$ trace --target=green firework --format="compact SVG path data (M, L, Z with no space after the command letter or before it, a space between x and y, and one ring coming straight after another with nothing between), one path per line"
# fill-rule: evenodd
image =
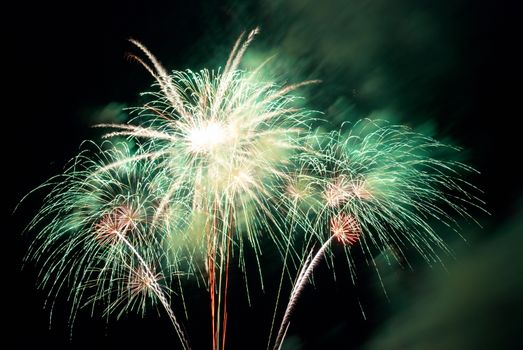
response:
M439 262L439 253L448 249L431 226L432 218L453 225L453 215L468 216L467 208L481 203L468 193L473 187L462 180L459 173L473 171L464 164L434 158L442 150L451 148L402 126L366 121L329 133L312 130L314 112L297 106L296 89L313 81L283 86L260 78L263 65L251 72L238 69L243 54L258 30L237 41L223 70L177 71L169 74L142 44L132 41L147 56L147 62L133 55L155 78L154 90L145 94L149 100L143 106L132 109L133 118L126 124L102 124L97 127L112 129L104 137L108 139L124 138L128 142L106 141L99 146L93 144L75 158L67 170L47 183L52 189L30 227L37 235L29 255L40 263L42 286L48 288L50 297L64 289L72 301L73 319L79 309L88 306L94 311L102 304L107 315L136 310L143 313L149 304L162 306L172 322L184 348L190 347L172 309L170 299L174 291L183 299L183 281L194 278L209 291L212 321L213 349L225 348L229 265L238 264L246 276L245 249L252 249L257 258L262 252L262 238L274 242L285 264L306 265L309 271L297 281L307 280L313 265L308 264L312 245L320 243L324 252L333 237L346 247L348 260L352 263L350 250L357 247L363 250L370 262L377 252L393 247L403 261L405 247L413 247L429 262ZM305 246L299 245L301 234L305 237ZM257 270L262 274L262 265L258 262Z

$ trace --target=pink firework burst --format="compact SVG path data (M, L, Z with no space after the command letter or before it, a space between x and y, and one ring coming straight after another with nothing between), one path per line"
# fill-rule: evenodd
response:
M109 244L114 245L120 240L121 236L125 236L127 232L135 227L137 218L137 213L131 208L127 206L120 206L105 214L95 226L95 236L98 242L103 245Z
M324 197L327 203L331 207L337 207L342 205L350 199L352 194L351 189L351 184L345 176L341 175L332 180L331 182L327 183L324 194Z
M134 296L138 296L142 294L146 294L155 291L152 289L158 288L158 282L162 277L160 273L156 273L141 266L138 268L133 270L128 285L128 289L130 293Z
M330 219L330 229L333 236L340 242L344 244L354 245L359 239L362 232L361 226L357 220L353 215L341 213L336 216Z

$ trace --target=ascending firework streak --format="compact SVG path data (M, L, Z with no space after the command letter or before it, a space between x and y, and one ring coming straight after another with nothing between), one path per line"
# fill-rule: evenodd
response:
M346 243L351 245L357 242L361 233L361 228L356 220L351 216L341 214L337 217L331 218L331 231L332 235L319 249L311 260L312 251L306 259L299 273L290 296L289 302L285 311L275 343L274 348L276 350L280 349L288 329L291 313L301 293L312 273L316 265L317 265L334 238L341 242Z
M357 123L349 130L324 134L311 131L311 111L296 107L294 90L313 81L284 86L260 80L261 67L249 72L239 70L240 60L256 34L254 29L244 40L242 35L234 46L223 71L175 72L168 74L155 57L139 42L132 40L148 60L131 55L155 77L157 91L146 93L151 102L132 110L133 117L128 124L104 124L97 127L114 129L104 136L115 141L87 147L63 174L51 179L44 186L53 186L42 208L28 228L40 231L28 254L42 265L41 285L50 289L49 297L67 289L72 302L71 323L81 307L105 305L105 315L121 315L133 309L143 312L149 304L161 306L167 313L185 350L190 347L182 327L175 316L170 298L172 287L178 289L184 306L182 278L195 278L209 288L213 350L224 349L226 342L229 270L235 258L247 280L244 251L252 248L257 259L261 252L261 236L269 237L277 246L284 261L284 271L290 271L288 264L302 267L297 279L275 343L276 349L282 344L294 305L317 263L324 257L334 258L327 250L334 238L348 250L360 247L371 262L375 253L392 246L399 251L407 244L418 250L429 262L438 261L437 249L446 251L446 246L428 224L431 217L451 224L450 209L466 217L465 205L478 202L461 188L468 185L459 178L459 170L471 170L462 164L433 159L433 152L446 147L405 128L368 121ZM319 243L321 247L313 258L311 251Z

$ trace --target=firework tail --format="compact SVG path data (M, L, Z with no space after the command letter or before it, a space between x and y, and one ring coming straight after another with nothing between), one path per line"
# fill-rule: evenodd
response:
M125 237L122 233L116 232L119 239L128 247L138 260L144 269L147 275L152 283L151 289L158 298L168 315L173 325L182 344L184 350L189 350L190 348L188 341L180 325L177 320L171 307L165 295L150 268L143 258L135 248Z
M276 350L280 350L290 323L290 317L293 310L299 297L314 269L317 265L324 255L326 250L329 246L335 236L333 235L321 246L312 259L308 258L302 268L300 272L293 288L280 326L273 349Z

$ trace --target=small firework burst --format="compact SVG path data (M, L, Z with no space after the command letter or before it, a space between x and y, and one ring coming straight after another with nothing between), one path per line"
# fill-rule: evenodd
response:
M294 215L301 216L300 221L308 221L302 227L308 227L308 241L325 242L328 237L326 233L334 226L342 230L344 214L357 219L359 237L364 251L370 259L378 252L392 245L398 247L413 247L428 263L440 262L440 254L449 252L446 244L433 229L433 221L455 225L455 215L471 218L467 208L481 206L483 202L469 193L476 189L459 177L460 172L475 172L472 168L456 161L439 159L433 156L444 151L451 152L457 149L420 134L406 127L394 125L379 121L362 120L348 128L322 135L314 134L313 151L302 155L298 161L299 175L309 179L308 188L317 193L315 201L304 209L293 211ZM402 259L407 257L403 250Z
M347 180L345 176L339 176L326 183L324 194L324 197L327 205L331 207L337 207L347 202L352 196L352 188L351 183Z
M361 227L358 222L356 218L352 215L348 215L344 213L341 213L336 216L331 218L330 222L330 226L331 234L340 242L344 244L353 245L358 241L360 236L362 233Z
M86 306L104 306L104 312L109 315L123 305L121 313L134 308L143 309L147 300L158 301L165 307L177 331L181 332L170 306L161 283L170 284L174 276L177 264L175 255L168 253L169 249L165 242L165 226L153 225L154 208L161 199L163 178L140 156L142 149L132 153L127 144L116 144L105 142L102 147L87 149L75 158L64 174L50 180L46 185L54 186L40 212L30 224L29 229L40 230L27 256L41 262L42 274L41 286L49 289L49 297L64 291L72 301L71 322L73 322L79 309ZM128 281L136 269L146 270L161 265L163 275L169 277L157 282L151 293L141 299L129 298ZM133 156L133 161L127 161L117 168L106 166Z
M370 200L372 199L372 195L367 185L365 180L361 179L354 179L356 180L352 181L350 185L352 194L355 197L360 200Z
M153 288L161 278L161 274L157 273L157 274L151 273L142 267L141 266L137 269L131 271L133 272L130 275L130 279L127 287L132 295L137 295L150 293Z
M366 185L365 180L361 179L348 179L345 175L340 175L335 177L326 183L323 196L327 205L334 208L342 206L350 200L367 200L371 199L371 195L370 191Z
M126 236L132 229L136 228L138 216L137 212L133 211L129 206L121 206L116 208L111 212L105 214L95 225L94 229L95 239L99 241L102 244L117 244L120 240L120 236Z

